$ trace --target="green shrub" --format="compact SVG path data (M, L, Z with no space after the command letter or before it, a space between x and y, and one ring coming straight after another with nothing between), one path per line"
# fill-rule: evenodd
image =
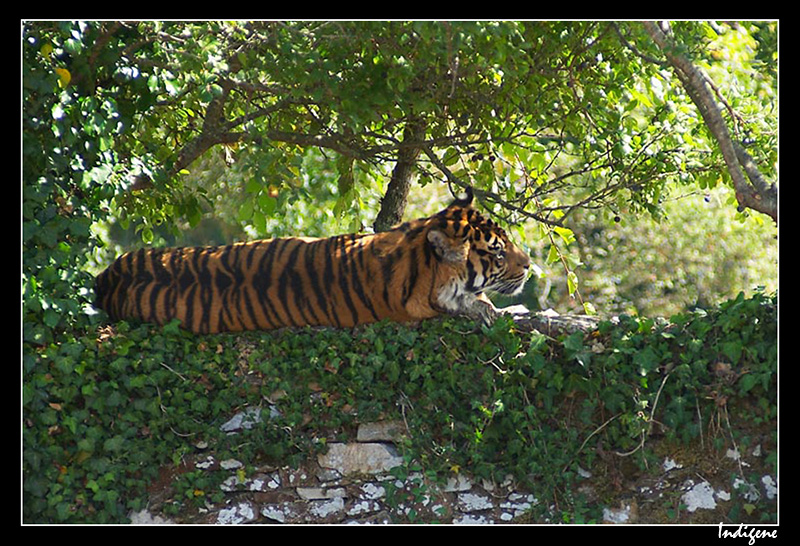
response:
M186 468L210 445L219 459L233 456L251 467L267 461L296 465L332 441L353 438L356 423L385 418L403 419L410 430L400 449L428 476L443 480L457 472L501 480L508 475L535 489L539 498L557 498L578 508L583 501L573 491L578 466L592 469L598 449L647 454L647 439L654 426L676 441L696 440L723 396L729 401L748 399L746 419L768 421L776 419L777 329L776 298L758 294L749 300L741 296L712 310L675 316L670 322L626 317L602 324L596 332L553 339L517 332L509 319L486 329L461 319L430 320L415 326L381 323L349 330L315 329L195 337L170 325L164 328L122 323L99 330L98 335L76 337L26 351L23 363L23 518L25 522L118 522L147 503L147 489L164 470ZM173 506L221 498L219 483L228 475L188 471L174 481ZM273 408L273 416L233 437L221 432L219 427L245 406Z

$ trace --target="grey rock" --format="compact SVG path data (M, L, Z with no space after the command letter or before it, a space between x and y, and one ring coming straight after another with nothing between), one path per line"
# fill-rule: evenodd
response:
M281 503L275 503L265 504L261 506L261 515L269 520L281 523L300 523L304 521L305 517L303 510L298 509L298 503L290 502L285 502Z
M327 453L318 455L318 462L321 467L335 470L344 476L359 474L377 474L386 472L402 464L403 460L392 445L378 443L335 443L330 445Z
M329 501L313 501L309 512L313 515L319 518L324 519L330 518L332 516L344 511L344 501L340 496Z
M405 427L402 421L381 421L379 422L361 424L358 428L356 440L359 442L394 442L398 440L401 435L405 432Z
M468 513L478 511L489 510L493 508L494 506L489 497L487 496L466 492L468 493L462 493L458 495L458 503L461 510Z
M250 429L261 420L261 408L257 407L248 407L243 411L238 413L227 422L220 426L220 430L224 432L233 433L243 429Z
M320 487L296 487L296 492L301 499L306 500L325 500L339 498L345 498L347 495L345 488L333 488L329 489Z
M239 524L253 521L256 517L256 511L253 505L249 502L240 502L228 508L225 508L219 511L217 515L217 523L224 524Z
M457 475L459 476L448 478L443 490L445 492L459 492L468 491L473 488L473 483L465 476L462 474Z
M716 502L714 498L714 489L708 482L704 481L695 485L682 496L682 500L687 506L688 512L693 512L700 508L707 509L712 509L716 508Z

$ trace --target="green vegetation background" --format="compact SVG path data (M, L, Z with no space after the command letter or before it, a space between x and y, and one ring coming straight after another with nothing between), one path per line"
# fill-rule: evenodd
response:
M777 474L777 300L759 293L750 299L741 295L714 309L674 315L671 322L622 316L618 323L603 323L594 335L574 334L558 340L516 332L511 320L501 320L487 330L462 319L430 320L416 326L381 323L346 331L323 329L196 337L170 325L164 328L122 323L97 334L71 337L24 356L23 411L23 521L31 523L118 522L149 505L148 489L165 469L182 467L208 445L219 459L234 458L244 462L243 476L266 464L297 466L332 442L354 440L357 423L396 418L408 424L407 439L400 445L407 472L419 469L430 483L441 483L461 472L477 478L504 480L509 475L541 500L532 521L599 521L601 505L589 503L579 492L579 468L602 474L601 453L632 453L628 463L644 468L659 468L664 456L652 449L654 437L677 446L702 444L709 457L735 445L743 452L761 444L770 472ZM229 476L223 471L188 470L171 485L172 495L161 509L167 516L225 499L219 484ZM776 522L777 512L771 503L758 507L737 491L725 522ZM232 437L219 428L236 413L249 407L262 407L271 417ZM759 483L760 474L740 476L748 483Z
M684 102L676 106L632 79L638 74L665 85L666 79L611 39L606 50L622 59L606 73L589 63L592 78L612 77L617 88L585 87L599 98L591 105L624 176L637 176L648 140L632 138L645 114L690 130L669 132L665 147L686 150L687 160L702 162L695 180L668 185L655 176L642 192L625 191L601 207L576 211L558 239L534 222L513 227L512 234L541 268L522 300L532 309L551 307L565 314L589 302L604 316L624 314L619 324L606 323L595 336L554 339L519 333L505 320L487 330L458 319L435 320L413 326L381 324L344 332L329 330L193 337L175 328L122 323L111 328L91 307L93 275L124 250L146 244L216 244L265 236L334 234L371 225L385 191L391 162L356 162L351 186L341 187L342 160L336 153L282 143L262 149L214 147L187 170L169 178L155 168L170 164L199 125L198 115L220 92L215 78L229 69L216 53L224 25L187 25L181 38L218 64L200 62L194 54L179 58L181 70L162 69L177 41L150 42L138 65L122 66L124 56L141 43L132 26L104 35L110 23L38 22L23 24L22 139L22 520L27 523L119 522L147 503L146 490L161 466L178 465L203 440L253 466L264 460L300 461L333 440L350 438L355 422L398 416L398 403L407 398L411 440L403 447L407 460L438 480L463 470L483 477L507 473L538 488L543 500L558 498L573 522L581 504L572 487L578 467L591 468L597 451L584 447L589 439L607 449L636 450L645 462L653 428L677 442L692 442L727 410L734 420L765 423L774 433L767 460L777 465L777 228L756 214L737 213L707 135ZM694 53L714 71L743 79L723 86L738 111L747 112L762 164L772 173L776 137L770 65L736 57L759 42L755 56L761 60L776 32L763 24L724 35L734 43L706 52L704 47L719 38L709 24L683 25L682 36L697 39ZM258 405L278 391L289 393L278 402L282 418L254 429L245 447L219 433L219 425L243 407ZM177 485L174 507L220 498L219 476L189 472ZM407 218L436 212L451 199L449 192L425 172L410 196ZM592 23L544 27L543 42L554 59L581 48ZM334 119L368 130L393 124L371 118L373 105L345 96ZM430 114L448 124L478 110L471 122L501 125L485 103ZM512 179L493 162L461 161L513 198ZM534 83L566 102L576 94L562 69ZM132 192L125 176L135 167L154 176L152 192ZM473 82L488 93L500 89L504 74L489 62L494 77L484 82L482 68ZM402 65L396 87L378 92L413 93L412 72ZM530 163L542 164L549 143L529 141ZM481 55L512 59L515 52L480 42ZM166 33L182 23L144 22L141 31ZM486 35L517 40L516 30L486 25ZM286 78L300 78L307 67L287 56ZM307 123L293 110L275 123L305 128ZM411 110L437 106L436 99L411 95ZM581 201L587 189L566 187L562 202ZM562 113L543 109L535 123L561 120ZM757 79L744 80L749 65L767 67ZM312 95L326 74L309 74ZM432 65L446 44L433 39ZM425 37L444 30L431 27L412 30ZM522 87L508 100L532 100ZM596 191L606 172L585 183ZM751 439L737 430L735 442L746 446ZM769 508L756 516L772 521L776 516ZM389 104L386 116L408 114ZM729 439L721 433L713 439L721 449ZM624 117L612 103L626 99ZM101 37L108 40L104 50L92 49ZM581 122L570 119L570 130L581 131ZM598 100L609 90L609 109ZM657 160L656 168L672 169L668 162ZM673 317L669 327L655 317ZM464 146L460 155L479 157ZM286 27L287 35L306 35Z

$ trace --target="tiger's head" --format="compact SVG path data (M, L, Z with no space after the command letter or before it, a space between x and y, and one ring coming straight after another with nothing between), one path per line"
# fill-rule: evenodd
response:
M457 200L432 218L427 238L437 259L457 272L458 281L449 283L443 298L458 301L469 295L480 295L486 290L508 295L518 294L524 286L530 265L530 257L510 241L506 233L499 225L472 208L473 194L469 189L466 198ZM462 307L459 302L453 306Z

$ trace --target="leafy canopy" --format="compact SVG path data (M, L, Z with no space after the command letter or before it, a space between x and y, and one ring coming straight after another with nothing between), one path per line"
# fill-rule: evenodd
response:
M35 314L25 338L44 339L49 329L83 321L81 310L88 298L87 264L107 262L103 225L134 226L146 244L159 234L235 207L232 217L254 236L267 236L270 223L300 197L340 217L355 216L359 228L361 208L378 204L362 197L383 194L393 166L409 154L423 185L435 181L474 186L484 206L500 218L513 223L531 218L553 227L564 241L570 241L569 219L576 209L601 208L611 218L659 215L664 195L677 184L706 190L731 180L709 130L662 54L640 24L632 22L323 22L256 22L24 22L23 27L23 277L25 310ZM671 37L683 56L709 74L724 104L723 112L735 138L743 143L767 180L776 178L776 24L687 22L674 24ZM219 162L222 155L227 170L210 182L198 184L201 166Z

